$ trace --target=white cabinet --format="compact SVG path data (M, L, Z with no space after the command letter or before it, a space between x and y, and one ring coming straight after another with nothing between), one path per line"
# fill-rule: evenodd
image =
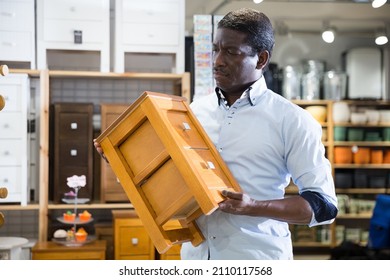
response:
M38 69L47 69L47 50L82 51L96 51L100 52L100 72L109 72L110 66L110 40L109 25L110 19L109 0L85 0L81 1L75 0L37 0L37 59Z
M0 203L20 202L22 206L28 203L28 188L27 184L29 159L28 154L28 141L27 120L29 96L29 77L25 74L12 74L1 78L0 83L0 91L6 101L5 106L0 115L0 185L6 187L8 191L8 196L4 199L2 199Z
M30 68L35 70L35 13L34 0L0 0L0 61L11 62L26 62L30 63Z
M115 35L114 58L114 72L124 72L125 68L125 53L154 53L171 54L175 57L172 72L180 73L184 73L184 43L185 37L184 33L185 27L185 1L181 0L145 0L141 1L133 0L115 0Z

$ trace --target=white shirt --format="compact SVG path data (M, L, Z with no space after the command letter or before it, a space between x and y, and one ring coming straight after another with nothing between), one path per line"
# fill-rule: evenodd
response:
M249 96L243 97L238 100L229 108L222 102L219 106L217 94L213 94L198 98L190 106L213 142L244 192L254 199L259 200L282 199L291 177L297 185L300 193L308 190L320 193L333 204L337 205L330 163L325 157L325 149L321 141L322 128L308 112L268 89L263 77L251 86ZM197 222L206 240L195 248L189 242L182 245L181 259L292 259L292 245L290 232L287 223L267 218L228 214L218 210L209 215L198 218ZM313 216L310 226L319 224ZM333 221L322 221L322 225Z

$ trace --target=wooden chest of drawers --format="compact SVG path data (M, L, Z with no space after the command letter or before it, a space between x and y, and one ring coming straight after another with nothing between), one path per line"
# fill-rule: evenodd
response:
M148 235L148 234L141 221L134 210L123 211L121 210L113 211L114 231L114 252L116 260L155 260L155 249L151 240Z
M32 249L32 259L35 260L104 260L106 252L106 240L97 240L90 243L86 244L82 246L66 246L49 241L47 242L40 242L36 243Z
M93 130L92 125L93 103L57 103L52 106L52 120L51 137L51 169L52 197L54 202L60 202L63 195L71 190L67 184L67 178L76 175L86 175L86 186L80 189L79 194L79 198L92 198L93 182L93 171L92 167L93 151Z
M134 206L148 233L160 254L164 253L174 245L190 241L196 246L203 242L204 238L196 226L195 219L203 214L207 215L218 209L218 203L224 199L219 192L224 189L239 190L240 188L200 124L191 111L184 98L160 93L145 92L105 131L97 139L103 150L127 195ZM167 222L180 221L181 228L166 228Z
M102 160L101 163L101 190L100 190L102 202L128 202L129 200L117 177L113 171L111 167L106 161ZM112 123L127 109L128 105L118 104L101 104L101 130L103 131Z

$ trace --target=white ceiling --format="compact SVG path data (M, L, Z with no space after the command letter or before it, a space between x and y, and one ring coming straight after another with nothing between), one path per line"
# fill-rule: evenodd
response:
M285 25L291 33L298 32L304 33L319 32L323 29L325 23L328 22L332 26L336 27L338 33L346 35L350 34L354 36L357 34L361 35L374 33L379 28L387 28L388 33L390 33L390 2L379 8L373 9L369 0L316 0L312 1L304 0L265 0L260 4L254 4L252 0L186 0L186 30L188 34L192 34L193 30L193 15L198 14L210 14L223 15L230 11L243 7L247 7L257 9L265 13L271 20L276 30L282 29Z

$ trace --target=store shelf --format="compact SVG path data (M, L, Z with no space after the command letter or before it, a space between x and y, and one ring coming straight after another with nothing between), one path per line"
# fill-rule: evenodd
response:
M390 169L390 164L335 164L332 166L336 169Z
M3 211L10 210L38 210L39 208L39 204L29 204L25 206L12 204L0 204L0 210L5 210Z
M93 203L91 204L78 204L77 207L79 209L134 209L132 204L126 203ZM48 206L47 206L49 210L62 209L74 209L74 205L70 204L48 204Z
M345 194L379 194L388 192L389 191L385 188L336 188L336 193Z
M334 141L334 146L362 146L379 147L390 147L390 142L388 141Z
M367 213L351 214L339 214L337 217L337 219L370 219L372 217L372 213L370 212L371 213Z
M293 242L293 246L296 247L318 247L327 248L331 247L331 243L312 242Z

